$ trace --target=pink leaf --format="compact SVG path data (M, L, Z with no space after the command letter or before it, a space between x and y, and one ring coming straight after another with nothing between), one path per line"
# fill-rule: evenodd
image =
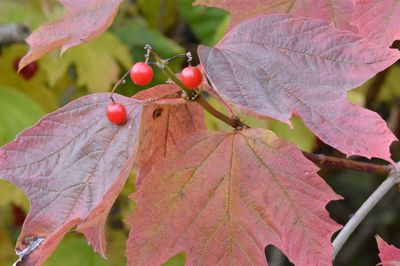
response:
M384 266L399 266L400 264L400 249L397 248L392 245L387 244L381 237L377 235L376 240L378 245L379 253L380 251L379 256L381 260L381 265Z
M352 18L354 4L352 0L304 0L300 1L292 0L285 1L279 0L255 0L251 1L235 0L196 0L194 4L225 9L230 12L232 17L231 22L231 27L233 27L248 19L261 15L274 14L291 14L311 18L321 19L333 22L339 29L354 30L354 27L349 25Z
M116 197L122 188L133 165L142 105L140 101L118 96L114 98L126 106L128 114L128 122L122 126L113 125L107 119L105 113L106 106L110 102L109 93L84 96L57 111L45 117L33 127L23 132L12 142L0 149L0 177L9 181L25 191L31 203L31 208L23 226L16 249L22 253L24 265L40 265L44 262L64 236L70 229L77 226L79 231L83 232L91 245L104 256L105 249L104 224L109 211ZM39 241L42 243L37 247L32 249Z
M132 198L137 202L137 207L129 222L132 227L127 248L128 265L159 265L178 252L185 251L189 254L185 265L266 265L264 252L265 246L272 244L279 248L298 266L323 265L331 265L332 247L330 241L332 234L340 228L329 216L325 206L328 202L339 198L315 172L319 169L304 157L293 145L281 140L271 132L263 129L248 129L232 133L214 132L201 132L192 134L179 143L168 156L157 164Z
M196 103L166 104L159 104L155 102L144 107L141 121L140 134L139 138L140 142L136 164L137 173L136 180L136 184L140 185L145 177L151 170L154 164L164 158L169 151L174 147L176 143L189 134L200 130L205 129L204 117L204 113L201 107ZM142 91L134 96L135 99L144 100L159 98L167 99L180 98L180 89L175 85L161 85Z
M77 0L58 0L65 6L65 14L61 19L41 26L37 29L27 38L27 42L30 46L29 52L21 60L19 64L20 69L51 51L56 49L61 48L61 53L72 47L89 41L101 35L111 24L118 10L118 8L122 0L87 0L83 1Z
M355 0L355 8L353 18L353 24L359 28L361 34L365 35L372 41L376 43L387 47L391 45L396 39L400 39L400 1L396 0Z
M235 104L244 111L260 117L270 117L288 123L292 114L296 114L302 118L305 123L320 139L348 155L358 154L367 157L378 157L390 161L389 145L396 139L379 115L371 111L351 105L346 99L346 92L364 82L396 61L400 56L398 51L383 49L350 32L339 31L327 22L285 15L273 15L256 18L243 23L235 28L214 48L200 46L199 53L201 62L216 91L225 99Z

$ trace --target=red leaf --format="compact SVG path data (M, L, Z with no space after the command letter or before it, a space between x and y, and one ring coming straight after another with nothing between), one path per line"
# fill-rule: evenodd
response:
M135 165L137 170L136 184L140 185L143 179L151 170L154 164L162 159L175 145L179 141L189 134L200 130L205 129L204 117L204 113L201 107L196 103L166 104L155 103L144 107L141 122L139 139L141 140L139 145L138 154ZM166 99L179 98L181 90L175 85L160 85L134 95L134 99L145 100L156 98L162 98Z
M30 46L29 52L22 59L19 64L20 69L51 51L56 49L61 48L61 53L72 47L89 41L101 35L111 24L118 10L118 8L122 0L58 0L65 6L65 14L61 19L41 26L37 29L27 38L27 42Z
M287 1L275 0L254 0L249 3L249 1L237 0L196 0L194 5L201 5L225 9L230 12L232 17L230 26L233 27L248 19L261 15L274 14L291 14L306 17L326 20L331 21L340 29L353 30L355 28L349 25L352 18L354 4L352 0L304 0L300 1L292 0Z
M12 142L0 149L0 177L11 182L25 191L31 203L31 208L25 221L17 244L17 248L23 257L24 265L41 265L61 240L67 231L76 226L85 235L89 242L100 254L104 255L106 245L103 229L109 211L116 197L122 188L133 165L139 120L142 108L140 101L119 96L115 97L117 101L125 105L129 116L127 123L123 126L112 125L106 118L105 109L110 100L108 93L84 96L59 110L45 117L33 127L23 132ZM33 248L40 242L39 248Z
M381 260L381 265L384 266L399 266L400 264L400 249L397 248L392 245L387 244L382 238L377 235L376 238L378 246L379 252L379 256Z
M200 46L199 54L202 65L217 92L227 100L234 103L244 111L263 117L270 117L288 123L293 113L299 115L305 123L320 139L348 155L361 155L367 157L378 157L390 161L389 145L396 139L379 115L371 111L350 104L345 97L347 91L363 83L377 73L394 63L400 56L398 51L383 49L350 32L339 31L327 22L286 15L273 15L256 18L243 23L226 35L216 48Z
M353 18L353 24L359 28L361 34L367 36L370 40L387 47L391 45L396 39L400 39L400 1L396 0L356 0Z
M266 265L264 246L271 244L279 248L297 265L331 265L332 247L330 241L332 234L340 227L330 219L325 207L328 202L339 198L315 172L319 169L306 159L293 145L279 139L271 132L263 129L248 129L234 133L212 132L201 132L192 134L179 143L164 160L157 164L132 199L137 200L137 207L130 223L132 227L127 248L128 265L159 265L175 254L184 251L188 252L187 265Z

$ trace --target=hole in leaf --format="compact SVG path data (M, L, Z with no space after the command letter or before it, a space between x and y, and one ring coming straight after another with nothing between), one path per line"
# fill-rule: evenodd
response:
M390 48L394 49L398 49L400 52L400 40L395 40L390 47Z
M279 249L272 245L268 245L265 249L265 252L267 260L269 265L274 266L292 266L295 265L291 263L288 259Z

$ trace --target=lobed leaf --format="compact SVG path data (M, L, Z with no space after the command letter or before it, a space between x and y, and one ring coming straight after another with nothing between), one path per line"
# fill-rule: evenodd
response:
M400 249L399 249L392 245L387 244L381 237L377 235L376 239L378 246L379 252L379 256L382 262L378 265L387 266L399 266L400 264Z
M88 0L84 1L74 0L59 0L59 2L65 6L65 15L59 20L42 25L31 34L26 40L30 47L29 51L22 59L19 64L20 69L51 51L56 49L61 48L61 53L72 47L91 40L102 34L111 24L118 10L118 8L122 0Z
M136 163L137 174L136 179L136 184L140 185L145 177L151 170L154 164L164 158L169 151L182 139L187 135L194 132L205 129L204 117L204 113L202 109L198 104L182 102L179 104L161 104L155 102L144 107L142 115L139 137L140 141ZM171 99L180 97L180 88L172 84L170 85L160 85L143 91L135 95L134 98L140 100L149 100L157 98Z
M107 32L92 42L77 47L64 54L62 58L54 57L49 57L44 63L44 67L47 73L49 85L52 87L61 79L65 76L71 66L74 64L77 76L76 81L77 86L87 87L88 91L94 93L107 91L119 80L120 68L119 63L124 69L128 69L132 66L132 62L128 48L112 33Z
M17 265L41 265L52 252L67 232L75 227L86 236L87 240L100 254L104 256L105 248L104 225L108 214L115 199L121 190L133 165L138 135L138 127L141 115L142 105L140 101L119 96L115 97L117 101L122 103L126 106L128 114L128 122L122 126L112 125L105 116L106 105L110 102L109 93L85 96L46 116L34 126L20 134L15 140L0 149L0 178L7 180L22 189L27 195L31 204L31 208L25 221L16 248L22 262Z
M230 12L232 17L231 22L231 27L233 27L248 19L253 18L257 16L271 14L291 14L311 18L321 19L333 22L337 28L348 30L356 30L350 24L352 17L354 4L352 0L304 0L300 1L294 0L254 0L249 3L249 1L237 0L196 0L194 4L225 9Z
M245 112L261 117L270 117L288 123L293 114L300 116L308 127L323 141L348 155L361 155L367 157L377 157L391 161L389 147L396 138L387 127L385 121L374 112L350 104L346 98L346 92L361 84L400 58L400 53L371 43L354 33L340 31L327 22L288 15L270 15L248 20L230 31L215 48L199 46L199 55L202 66L217 92L225 99L235 104Z
M293 263L300 266L321 265L331 265L332 248L330 241L332 234L340 228L329 216L325 206L329 201L341 198L315 173L319 169L305 158L296 147L280 139L271 132L263 129L247 129L233 133L213 132L200 132L192 134L183 140L161 161L153 169L133 197L137 203L137 207L129 222L132 227L127 248L128 265L159 265L175 254L184 251L188 253L186 265L267 265L264 250L265 246L271 244L281 249Z
M361 34L373 41L383 46L389 47L396 39L400 39L400 27L399 29L400 21L400 1L396 0L388 0L384 1L376 0L356 0L355 5L353 19L353 24L359 28Z

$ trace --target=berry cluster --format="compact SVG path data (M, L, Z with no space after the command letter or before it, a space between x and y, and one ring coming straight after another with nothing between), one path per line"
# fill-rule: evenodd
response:
M153 70L146 60L146 62L138 62L133 65L129 72L130 77L134 84L141 86L147 85L152 81L154 73ZM183 69L179 76L180 81L188 88L193 90L200 86L202 82L203 78L202 72L198 68L189 65ZM110 122L114 124L124 124L127 119L127 114L126 109L124 105L120 103L115 103L111 96L112 102L107 106L106 113L107 117Z

